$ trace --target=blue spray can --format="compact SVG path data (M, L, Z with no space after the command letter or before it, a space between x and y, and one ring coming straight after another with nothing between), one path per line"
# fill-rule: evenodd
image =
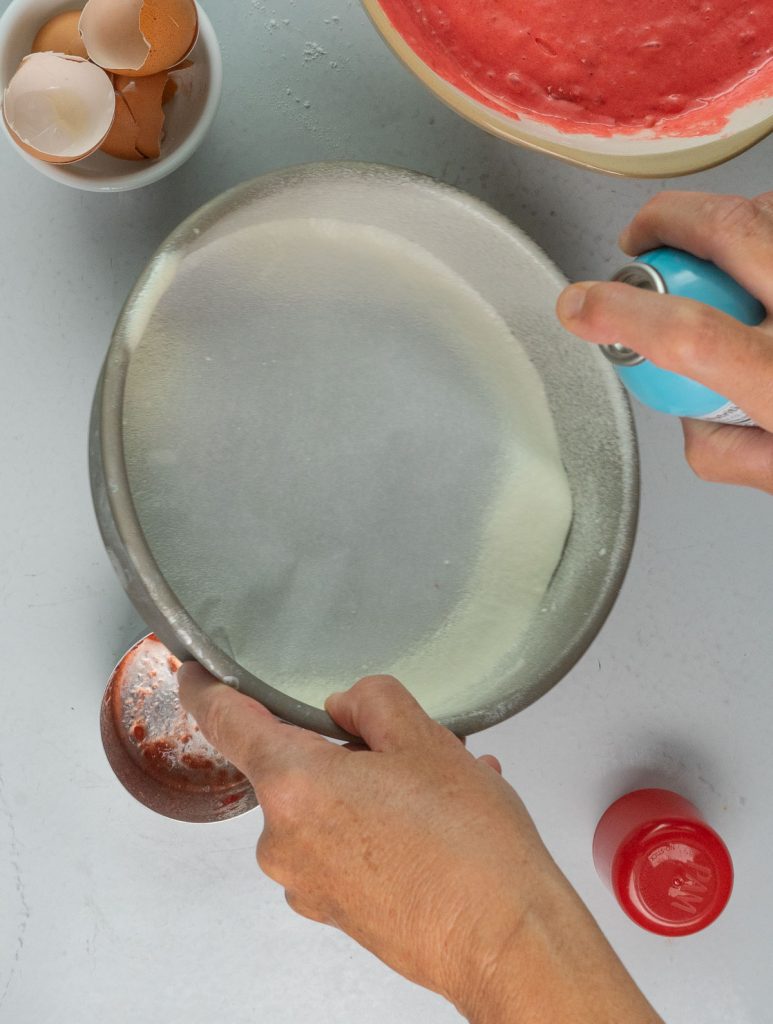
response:
M766 312L762 304L717 266L683 251L664 247L646 253L620 269L611 279L643 289L690 298L714 307L748 325L757 325L765 319ZM707 387L684 376L660 368L629 348L618 343L602 347L602 351L611 362L628 390L643 403L659 411L679 416L735 425L754 426L753 421L733 403Z

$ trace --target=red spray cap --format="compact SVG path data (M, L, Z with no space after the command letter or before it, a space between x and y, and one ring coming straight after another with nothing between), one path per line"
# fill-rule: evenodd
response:
M728 902L733 887L733 866L728 850L720 837L703 819L695 807L676 793L660 789L644 789L630 793L613 803L598 822L593 844L594 862L599 875L611 889L626 914L643 928L662 935L678 936L696 933L716 920Z

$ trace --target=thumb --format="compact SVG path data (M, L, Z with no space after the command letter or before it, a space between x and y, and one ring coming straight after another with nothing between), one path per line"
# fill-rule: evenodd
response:
M684 420L685 456L691 468L703 480L714 482L749 486L773 494L773 434L755 428L726 426L693 420Z
M291 726L285 726L257 701L220 682L196 662L184 662L177 671L181 704L193 716L208 741L248 777L260 802L265 802L260 794L289 768L307 764L320 750L319 744L329 746L321 737Z

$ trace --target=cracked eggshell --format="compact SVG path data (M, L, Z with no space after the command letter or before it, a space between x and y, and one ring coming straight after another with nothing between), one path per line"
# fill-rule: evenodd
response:
M186 94L190 94L191 84L189 72L194 65L192 60L187 59L169 70L168 75L168 80L165 86L162 98L162 104L167 105L179 91Z
M81 14L80 9L63 11L50 19L38 32L34 39L31 49L31 53L49 51L82 57L88 60L88 55L78 30L78 26Z
M162 97L162 105L168 104L175 96L178 90L178 84L173 77L169 77L167 80Z
M114 157L133 160L154 159L159 157L165 117L162 106L170 78L165 70L155 75L135 78L117 75L114 80L116 99L116 116L110 131L100 147L102 151Z
M198 18L195 0L88 0L80 17L79 30L90 59L112 73L132 77L149 76L169 69L184 59L195 45L198 33Z
M38 52L25 57L5 90L3 101L3 116L11 135L20 147L33 156L48 163L65 164L81 160L99 148L110 129L115 115L115 95L111 79L105 71L83 58L62 53Z

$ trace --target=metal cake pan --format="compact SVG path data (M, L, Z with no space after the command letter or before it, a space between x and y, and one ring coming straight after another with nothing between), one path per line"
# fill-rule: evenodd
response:
M412 172L374 165L334 163L291 168L247 182L208 203L179 226L152 257L121 311L97 387L90 430L90 471L95 509L105 546L122 585L145 622L178 658L195 658L217 676L260 701L280 718L330 736L345 737L322 709L300 701L246 670L199 626L160 571L138 517L127 471L124 430L126 392L133 356L161 290L174 280L175 268L208 237L223 236L234 216L262 219L299 211L366 222L375 215L381 224L424 247L481 292L521 337L545 387L573 497L574 516L564 550L545 599L553 614L536 618L508 675L506 688L494 698L472 703L464 712L436 717L459 735L468 735L505 719L544 695L575 665L601 628L619 592L632 551L638 513L639 481L637 444L629 404L613 370L595 348L570 338L556 322L553 303L565 280L540 249L497 212L464 193ZM342 688L355 680L341 679Z

